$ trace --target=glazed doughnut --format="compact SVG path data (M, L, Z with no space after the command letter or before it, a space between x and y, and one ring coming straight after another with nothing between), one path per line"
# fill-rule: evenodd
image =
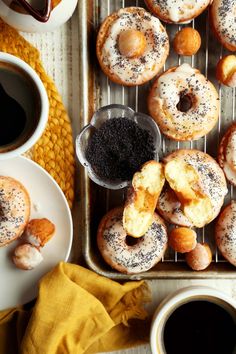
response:
M224 201L224 198L227 193L227 187L225 178L224 174L222 170L217 163L212 157L205 153L197 150L184 150L178 150L172 153L163 159L165 164L173 159L179 159L190 165L198 172L202 188L206 196L210 199L212 207L212 216L210 220L207 220L207 224L211 221L216 218L219 213L221 208ZM158 209L161 213L164 218L166 214L165 207L159 201L158 205ZM172 221L170 213L167 217ZM190 225L184 225L180 223L179 225L186 226Z
M169 50L169 42L167 33L159 20L144 9L137 7L123 8L107 17L101 25L97 38L96 49L98 60L102 69L107 76L114 82L128 86L140 85L152 79L158 73L165 63Z
M188 64L182 64L181 66L172 68L160 75L154 83L150 92L148 99L148 107L150 114L158 124L160 129L168 138L179 141L197 140L208 133L215 125L218 119L219 111L219 99L218 94L215 88L198 70L193 68Z
M166 185L161 194L158 200L157 205L157 210L166 221L173 224L181 226L190 227L194 226L193 225L190 220L186 217L181 209L181 204L173 190L168 186Z
M221 141L219 147L218 160L220 165L223 170L228 181L232 184L236 186L236 124L233 124L226 132Z
M216 224L215 237L216 243L220 251L225 258L232 264L236 267L236 202L231 200L231 203L224 208L219 217Z
M97 241L98 247L105 261L113 268L123 273L129 274L133 274L147 271L160 261L167 247L167 232L166 227L162 219L155 213L153 218L153 222L144 236L140 238L131 239L135 241L135 245L129 245L127 238L127 234L124 229L122 224L123 208L115 208L106 214L102 219L99 226L97 236Z
M236 25L235 18L236 0L214 0L210 11L213 30L217 37L224 47L231 51L236 51Z
M15 248L14 253L12 257L12 259L17 268L19 268L25 270L30 270L34 268L39 265L42 261L43 257L39 249L32 245L28 244L21 244Z
M189 21L198 16L208 7L212 0L164 0L166 1L160 0L145 0L146 5L150 10L152 12L158 17L162 20L168 23L181 23Z
M0 247L6 245L21 236L28 222L30 215L30 198L24 186L18 181L10 177L0 176L0 204L1 208L0 213Z

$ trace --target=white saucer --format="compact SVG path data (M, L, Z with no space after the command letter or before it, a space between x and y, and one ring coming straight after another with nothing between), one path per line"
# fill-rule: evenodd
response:
M38 282L41 277L61 261L65 261L68 259L72 243L73 227L71 213L65 197L63 193L57 184L49 174L37 164L30 160L24 157L17 157L17 158L6 160L0 162L0 175L9 176L18 180L26 187L31 199L31 218L38 218L45 217L52 221L55 225L56 229L54 236L44 247L42 251L44 259L40 265L34 269L26 271L16 268L11 260L10 254L19 242L15 241L9 245L0 248L0 310L24 304L36 297L38 292Z

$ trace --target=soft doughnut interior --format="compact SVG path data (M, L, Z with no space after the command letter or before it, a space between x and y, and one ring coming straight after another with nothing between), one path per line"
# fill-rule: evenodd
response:
M151 224L153 220L153 216L159 196L163 187L165 181L163 165L155 161L150 161L143 166L140 172L135 173L132 182L132 187L129 193L123 215L123 225L128 235L135 237L139 237L143 236Z
M191 221L194 226L198 227L202 227L211 219L213 211L212 206L210 199L204 192L201 186L199 174L193 166L177 159L173 159L165 165L165 176L171 188L176 194L181 203L183 212L187 218Z

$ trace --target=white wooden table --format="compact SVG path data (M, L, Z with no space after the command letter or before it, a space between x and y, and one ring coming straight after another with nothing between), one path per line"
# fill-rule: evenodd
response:
M53 78L62 97L71 118L73 129L74 137L78 134L79 128L78 122L80 109L78 103L79 62L78 57L79 40L78 33L78 17L76 12L71 20L59 29L51 33L39 34L24 34L22 35L40 50L43 63L49 75ZM157 280L149 281L153 295L153 299L148 308L151 314L160 301L168 294L180 288L191 285L204 285L214 287L223 291L236 299L236 280L191 280ZM83 262L81 254L81 235L76 225L76 220L78 216L76 212L76 206L75 204L74 217L74 239L71 260L76 263ZM139 354L151 353L149 345L127 350L118 351L113 353Z

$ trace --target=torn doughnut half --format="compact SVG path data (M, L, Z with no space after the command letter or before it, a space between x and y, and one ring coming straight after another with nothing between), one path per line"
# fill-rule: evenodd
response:
M176 159L174 159L165 164L165 177L169 184L171 188L176 194L182 205L183 212L192 223L195 227L203 227L208 221L212 219L213 211L212 204L209 197L205 194L203 189L201 183L200 177L196 169L192 166L184 161Z
M147 231L153 221L153 217L157 202L165 182L164 169L162 164L153 160L154 161L149 161L143 165L140 172L136 172L133 177L132 182L132 186L129 190L123 214L123 226L128 235L135 237L140 237L144 235Z

